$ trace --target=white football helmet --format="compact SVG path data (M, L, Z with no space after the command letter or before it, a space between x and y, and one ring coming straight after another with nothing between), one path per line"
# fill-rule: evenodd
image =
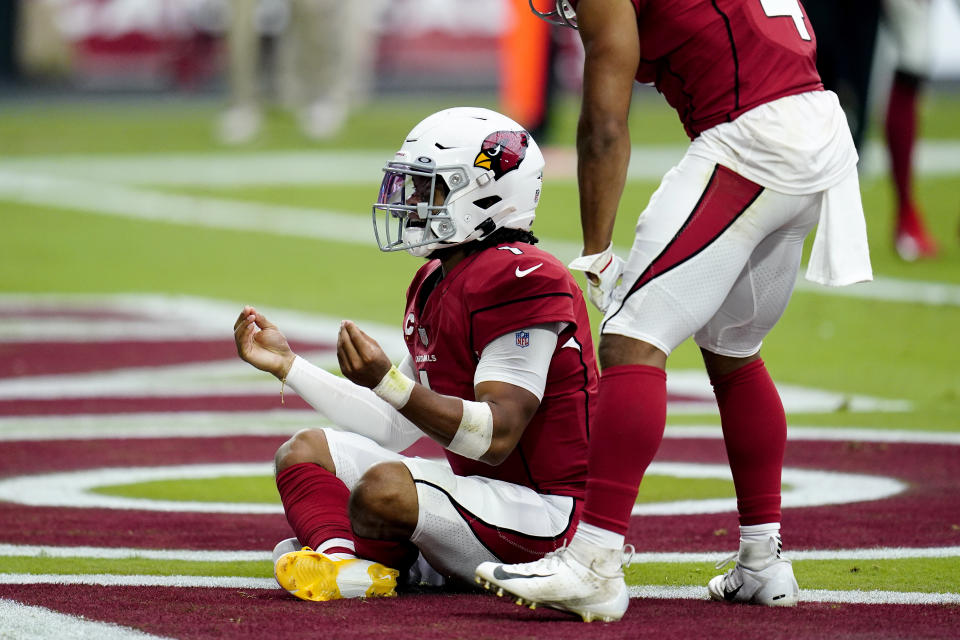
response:
M529 0L529 5L534 14L546 21L552 24L560 26L566 26L577 30L577 25L576 12L569 0L552 0L554 7L552 11L539 11L535 5L535 0Z
M425 257L435 250L483 239L499 228L530 230L541 192L544 158L533 138L518 123L499 113L484 108L458 107L434 113L415 126L391 161L386 164L378 200L372 211L376 237L381 251L405 250L418 257Z

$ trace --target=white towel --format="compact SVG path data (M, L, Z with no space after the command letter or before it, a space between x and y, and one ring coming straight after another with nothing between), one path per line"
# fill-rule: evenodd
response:
M820 217L805 277L810 281L829 286L841 286L873 280L865 222L856 168L854 168L836 185L822 192Z

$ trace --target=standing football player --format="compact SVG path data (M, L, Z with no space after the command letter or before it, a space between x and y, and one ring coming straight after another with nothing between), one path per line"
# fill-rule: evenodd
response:
M716 600L767 605L794 605L799 593L790 562L781 557L779 492L787 426L781 400L759 354L761 343L784 311L794 286L805 236L819 223L806 277L829 285L843 285L872 278L852 137L835 94L824 91L815 66L816 38L797 0L558 0L549 17L579 28L585 51L582 105L577 134L578 174L584 250L569 267L586 272L589 297L604 313L599 344L601 376L597 415L592 425L586 502L581 523L570 545L536 562L509 566L489 562L478 567L476 578L486 586L513 594L519 603L539 603L592 619L619 620L629 602L622 570L623 544L640 482L661 441L666 415L666 360L671 351L692 335L698 344L719 405L724 440L736 490L741 540L733 569L710 580L707 592ZM634 82L652 83L678 113L692 142L681 162L667 173L637 223L635 240L626 264L612 253L611 237L631 150L627 119Z
M421 556L439 574L472 583L475 567L485 561L520 562L533 560L566 543L578 522L586 480L588 418L593 412L598 377L585 301L578 285L560 261L536 247L531 227L540 196L544 159L534 139L513 120L483 108L453 108L433 114L414 127L385 169L379 197L373 209L376 234L382 251L405 251L428 260L410 284L401 327L409 354L395 367L377 343L350 321L341 324L337 352L344 379L320 369L294 354L280 330L252 307L243 308L234 329L240 358L276 376L340 428L300 430L276 453L276 482L294 538L280 543L274 551L276 579L290 593L307 600L393 595L398 574ZM426 434L445 448L446 461L405 457L398 454Z

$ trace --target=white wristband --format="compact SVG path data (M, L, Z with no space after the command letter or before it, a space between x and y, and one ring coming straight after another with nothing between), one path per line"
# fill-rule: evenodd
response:
M404 407L408 401L415 385L415 382L399 371L396 366L391 366L390 370L386 373L380 381L372 390L375 394L398 410Z
M447 447L450 451L467 458L478 460L489 450L493 433L493 417L489 405L485 402L477 402L462 400L463 408L463 414L458 430Z

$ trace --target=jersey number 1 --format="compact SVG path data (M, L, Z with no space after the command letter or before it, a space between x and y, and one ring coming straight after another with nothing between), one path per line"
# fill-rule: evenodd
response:
M801 38L806 41L812 40L811 36L804 22L803 14L798 0L759 0L765 14L769 17L791 17Z

